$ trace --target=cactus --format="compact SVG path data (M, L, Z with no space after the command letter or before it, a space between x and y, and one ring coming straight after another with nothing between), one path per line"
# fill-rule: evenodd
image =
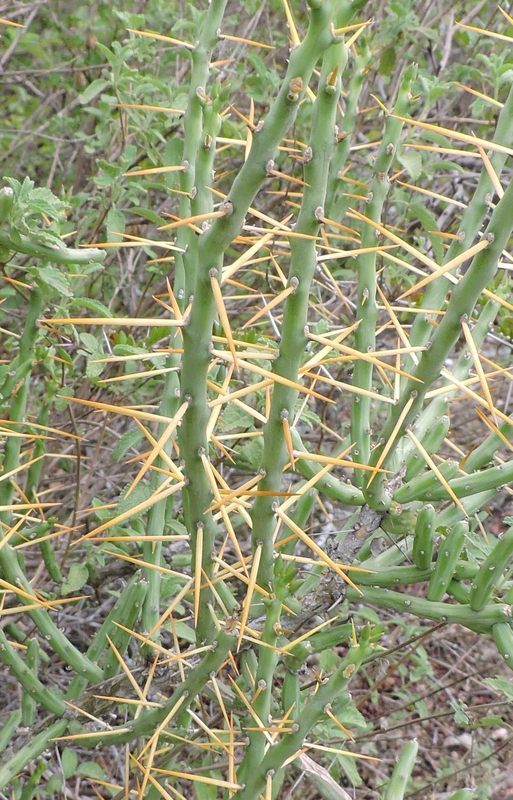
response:
M407 787L415 762L416 757L418 750L418 742L415 740L404 744L401 750L398 760L383 796L383 800L403 800Z
M1 629L0 631L0 660L8 667L27 693L47 710L57 715L62 716L66 709L64 701L56 691L50 692L39 680L35 672L32 656L26 664L23 660L16 652ZM26 703L25 705L25 717L27 714Z
M471 593L470 604L473 609L477 611L481 610L489 599L495 586L501 578L505 570L513 556L513 525L504 534L502 539L497 543L481 566L475 578Z
M302 746L306 736L317 722L324 716L326 705L335 697L342 698L348 702L347 691L348 680L361 663L370 653L369 645L364 640L350 650L338 669L324 685L320 687L315 695L299 715L294 724L294 731L283 737L279 743L271 747L261 762L258 769L247 775L246 784L234 796L236 800L252 800L265 786L267 776L276 774L282 767L286 760Z
M451 132L426 121L433 110L413 64L373 87L374 33L356 16L365 4L359 0L309 0L306 34L300 38L289 3L283 0L292 47L274 98L260 121L251 97L247 114L231 102L226 53L217 50L227 36L251 47L259 42L223 33L226 0L210 0L191 43L148 30L135 32L187 52L190 59L180 136L165 149L164 167L128 171L125 176L177 172L177 182L165 186L165 221L154 241L129 233L107 246L167 247L175 262L166 278L169 304L154 290L164 317L124 316L114 296L104 317L49 316L55 298L36 274L50 269L54 281L104 259L97 247L68 249L43 217L34 228L19 212L20 197L7 187L0 191L0 249L34 284L11 280L28 292L23 334L10 343L0 369L4 445L0 489L0 589L20 603L23 614L0 631L0 659L21 688L21 709L10 714L1 734L0 789L58 740L84 749L141 743L124 791L167 795L163 780L205 780L237 800L280 797L288 764L331 724L348 734L334 712L351 711L350 683L356 670L379 655L379 628L359 630L359 619L377 619L383 610L463 627L492 639L505 662L513 668L513 630L511 620L513 536L512 527L486 552L488 502L513 481L511 450L513 419L493 403L493 380L506 372L486 356L486 336L503 308L511 310L498 269L513 232L513 184L499 185L512 145L513 90L506 98L490 141L468 135L464 143L483 160L474 195L462 211L458 200L448 229L431 230L431 209L419 213L429 245L420 244L408 212L408 148L427 125L432 151ZM42 398L33 354L65 325L72 351L78 326L130 328L130 338L103 337L109 349L103 368L158 357L166 366L145 370L132 398L110 379L91 379L91 399L64 393L69 402L138 421L151 447L123 499L125 506L137 484L147 498L103 522L87 529L74 507L73 522L43 516L40 489L50 484L42 460L55 454L31 432L50 429L62 377L48 376ZM82 650L52 618L66 558L75 551L90 564L120 559L132 574ZM452 436L459 423L450 402L461 393L474 403L487 432L474 450L466 453ZM417 752L416 741L405 744L382 795L384 800L404 798ZM227 782L211 757L190 774L179 770L185 744L205 755L203 736L229 756ZM136 694L126 698L126 723L104 722L100 700L116 709L115 687L123 680ZM61 692L46 682L45 667L56 656L72 673ZM24 547L39 546L50 586L37 584ZM395 300L398 278L387 271L390 263L422 278ZM170 692L147 697L157 667L170 666ZM317 504L344 528L326 536ZM44 764L41 760L22 790L31 797ZM145 687L131 668L139 657L150 671ZM53 543L62 528L71 536L63 556ZM359 105L377 90L391 95L361 110ZM222 154L228 147L237 154L226 171ZM313 672L328 652L328 675ZM59 295L57 304L72 312L74 301ZM454 200L418 187L437 202ZM79 598L81 614L96 597ZM249 741L235 758L239 736ZM128 371L112 380L141 377ZM25 743L23 725L34 730ZM90 716L86 727L77 708Z
M455 524L448 532L440 546L438 557L437 561L429 582L427 594L428 601L440 601L444 594L450 581L454 574L455 568L465 543L465 539L468 534L468 523L464 521Z
M435 514L435 510L433 506L427 505L420 510L416 521L413 548L413 557L415 564L419 570L429 569L432 560Z

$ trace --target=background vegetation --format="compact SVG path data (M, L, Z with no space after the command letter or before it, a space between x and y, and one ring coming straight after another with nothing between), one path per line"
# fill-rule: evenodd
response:
M431 0L342 3L332 14L346 41L329 49L319 34L314 72L300 106L264 165L267 173L240 230L222 236L240 210L223 205L282 86L292 44L306 37L310 13L303 2L230 0L218 27L205 1L0 2L0 82L2 86L0 234L0 442L3 448L0 499L0 656L3 663L0 774L1 798L144 797L414 798L512 798L511 741L513 686L509 671L512 531L511 412L513 308L509 246L512 204L498 202L511 185L513 26L510 3ZM463 324L434 374L423 373L430 397L418 404L408 379L447 308L448 278L417 284L463 242L482 251L487 290L462 305ZM263 761L269 743L292 738L306 708L313 714L304 751L285 769ZM189 53L203 30L208 82L190 93L202 59ZM273 535L298 539L275 560ZM377 284L376 316L367 308L366 279ZM209 418L188 396L198 388L207 394ZM483 189L481 213L467 213L477 187ZM188 153L196 157L196 184L188 182ZM454 266L455 284L466 275L470 258ZM314 240L322 254L308 283ZM502 469L485 486L481 471L492 466ZM338 563L357 565L372 572L343 572ZM307 311L309 341L305 350L302 309ZM488 262L487 244L499 249L494 265ZM243 793L256 774L264 785Z

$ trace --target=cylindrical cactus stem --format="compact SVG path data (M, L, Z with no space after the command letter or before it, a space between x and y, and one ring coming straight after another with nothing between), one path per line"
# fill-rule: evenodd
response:
M20 340L17 358L18 369L13 377L13 383L21 384L13 394L9 410L9 421L14 422L22 422L25 417L34 350L39 331L38 326L38 320L43 308L43 297L40 289L32 288L27 313L24 323L23 333ZM3 469L6 474L14 469L19 463L22 439L18 437L8 437L5 446L3 464ZM12 502L13 488L11 481L5 480L0 485L0 505L8 505ZM0 512L0 519L6 523L9 518L9 512ZM0 560L0 569L4 568ZM0 549L0 559L2 552Z
M422 499L434 499L433 492L441 486L437 475L431 471L427 471L422 474L415 477L409 482L400 487L393 495L393 501L398 503L403 504ZM460 470L456 461L449 460L439 466L439 470L443 478L448 481L454 478Z
M55 687L50 690L41 683L37 676L35 669L31 668L27 662L26 664L9 642L2 629L0 629L0 660L7 666L26 692L36 701L48 711L58 716L63 716L66 710L66 705L62 696Z
M464 467L467 472L472 473L483 468L492 462L494 456L497 450L504 446L504 441L502 437L505 436L511 441L513 440L513 417L510 422L504 422L498 426L498 428L502 436L495 432L488 435L469 455L465 460Z
M4 626L4 632L11 640L23 645L27 645L30 637L14 622L7 622ZM39 653L39 657L40 663L46 666L50 663L50 658L44 651L40 650Z
M67 638L54 623L45 609L32 609L27 612L49 644L62 658L80 674L87 674L94 680L101 680L102 671L69 642ZM32 355L38 332L37 322L43 306L42 293L37 289L32 289L24 330L19 347L19 364L31 363ZM33 594L33 590L20 565L16 551L7 543L0 550L0 572L11 584L16 585L29 594ZM14 396L9 412L9 419L14 422L24 421L29 387L30 366L24 376L22 385ZM6 444L3 467L6 473L15 468L19 462L21 439L17 437L9 437ZM11 505L13 496L13 484L9 481L3 481L0 485L0 506ZM8 523L10 512L1 512L0 518L3 522ZM20 601L25 604L31 604L32 600L21 597Z
M459 498L465 498L489 490L506 486L513 481L513 459L503 464L461 477L449 479L448 483L455 495ZM446 489L439 482L423 491L418 489L414 491L410 488L415 481L411 481L410 487L404 486L394 494L394 500L402 503L414 500L424 501L442 500L448 497Z
M446 254L444 262L448 262L470 247L474 241L481 228L488 211L493 187L492 181L484 165L472 199L463 212L457 238L453 240ZM511 146L513 139L513 87L504 105L499 114L495 131L492 142L505 146ZM422 298L421 304L424 309L441 309L449 286L447 278L443 277L430 283ZM432 335L432 327L429 313L424 314L416 314L410 337L411 345L422 345L427 343ZM490 159L496 174L500 176L507 159L507 154L495 152L490 154Z
M508 666L513 670L513 630L509 622L503 622L497 624L492 627L492 633L495 643L500 654Z
M315 484L316 490L320 493L331 499L336 500L345 505L356 506L360 506L364 505L365 501L362 491L350 483L345 483L331 475L327 474L318 480ZM308 480L312 479L320 470L320 468L306 459L298 459L296 462L296 469L302 476ZM292 432L292 439L294 447L297 451L307 452L307 449L304 445L298 432L294 429Z
M418 745L417 740L413 740L404 744L402 748L397 762L383 795L383 800L403 800L415 763L418 750Z
M485 604L489 601L495 587L500 580L505 570L513 558L513 526L511 526L493 548L491 552L481 566L474 580L470 598L470 602L471 608L477 611L481 610Z
M335 120L341 88L340 72L346 61L346 50L343 44L337 44L329 48L324 57L319 88L314 108L314 117L308 155L304 165L305 188L295 231L305 234L305 238L292 238L291 243L291 257L288 281L294 291L285 299L278 357L273 364L273 371L296 383L306 344L306 328L308 317L310 290L316 266L316 250L314 236L318 233L325 198L329 164L335 144ZM286 385L275 383L268 419L264 429L264 449L261 466L266 471L258 487L265 493L256 498L253 513L253 543L261 541L263 546L259 573L262 586L271 584L273 572L273 531L276 524L272 497L268 493L281 488L283 467L289 459L283 428L283 422L292 419L297 391Z
M268 775L276 774L281 768L287 759L303 746L304 740L313 727L325 717L327 706L331 705L333 698L337 698L342 706L344 701L350 702L347 688L350 678L363 661L372 651L367 642L360 642L360 644L351 648L340 666L326 683L321 686L315 694L311 696L294 723L292 731L281 738L279 742L271 746L258 766L251 774L246 776L246 784L234 795L233 800L255 800L265 788Z
M53 621L44 608L27 610L27 613L53 650L58 655L78 674L86 677L93 682L100 682L103 677L103 671L85 655L72 645L64 634ZM0 567L3 573L11 583L20 587L29 594L33 594L33 590L18 561L16 553L7 543L0 551ZM31 600L20 596L20 602L24 604L32 604Z
M221 125L221 119L218 108L218 101L205 101L203 105L203 120L201 140L197 152L195 175L195 187L194 196L191 200L191 214L196 215L213 212L215 195L209 189L212 179L216 149L216 141ZM186 272L186 296L188 297L193 290L198 266L198 239L197 234L193 234L195 238L194 247L189 248L185 262ZM210 223L206 221L202 226L207 229Z
M176 707L182 713L191 705L208 682L211 675L216 673L226 659L229 652L235 645L235 638L222 631L217 633L216 641L212 643L211 648L199 663L191 669L185 680L179 684L169 698L158 708L145 709L139 716L125 725L121 726L119 730L101 731L91 734L86 731L80 741L80 747L94 747L100 744L122 744L132 741L137 738L152 734L158 726L170 713Z
M217 530L211 514L206 514L212 495L210 482L205 472L202 458L208 451L207 429L210 412L207 400L207 374L209 366L212 326L216 313L216 305L211 283L212 276L221 282L221 272L225 250L239 232L248 208L267 175L267 166L272 159L283 136L294 120L303 94L315 65L322 53L333 41L330 9L326 3L313 3L311 9L310 24L303 42L291 52L288 69L281 89L262 127L254 134L251 149L245 162L235 179L228 197L224 203L225 215L216 219L208 230L200 236L198 270L189 320L183 331L184 351L182 365L182 398L188 400L189 406L180 431L180 444L187 484L184 490L184 511L187 527L191 535L193 550L193 561L196 561L199 526L202 531L202 567L209 578L212 573L212 553ZM196 627L199 641L211 639L214 634L213 622L207 608L211 590L206 588Z
M415 529L412 555L416 566L420 570L425 570L430 569L433 555L434 533L436 521L435 510L432 505L425 505L419 512L416 523Z
M357 308L356 315L360 323L355 332L356 349L364 353L375 349L376 341L376 325L378 314L376 298L376 267L377 253L373 251L358 256L356 273L358 281ZM366 215L373 221L380 222L390 185L388 174L396 155L401 133L404 123L399 119L389 115L386 122L383 137L373 167L373 176L367 197ZM355 395L353 399L351 425L351 438L355 445L353 452L355 460L365 464L369 464L371 441L371 400L369 396ZM394 113L403 117L408 109L411 87L417 69L411 66L405 69L394 108ZM373 364L359 359L355 364L353 375L353 384L369 392L372 388ZM374 248L377 242L375 230L370 225L364 224L361 234L361 248ZM356 472L357 483L363 485L365 481L365 474L362 470Z
M406 536L399 543L397 542L392 546L379 553L375 556L366 559L361 562L360 566L366 569L373 570L380 573L384 570L388 570L397 565L403 564L405 559L409 557L412 549L414 538L413 536ZM359 583L359 574L357 580Z
M162 554L162 542L157 540L143 543L142 547L144 559L151 567L144 568L143 575L147 588L143 600L141 626L144 633L153 630L152 639L159 639L160 633L159 629L154 629L158 621L160 613L161 581L162 574L159 570ZM179 384L176 372L166 373L164 388L159 407L160 414L166 417L173 417L178 410L179 392ZM147 530L155 536L163 536L165 529L166 513L172 498L163 498L151 507L148 515ZM151 480L153 491L157 492L159 487L166 479L165 473L153 472ZM168 456L172 451L172 436L164 445L163 450ZM157 439L161 437L164 433L166 425L162 423L158 429ZM158 468L165 468L165 463L162 458L158 457L155 463ZM171 362L167 359L168 367ZM169 342L172 347L174 342Z
M262 639L268 646L261 648L258 660L258 668L255 676L258 694L252 705L257 717L263 721L268 719L271 712L272 691L274 683L274 675L278 661L279 654L275 647L278 637L278 628L281 610L281 601L275 600L265 604L266 610L266 618L262 635ZM265 753L267 740L262 731L250 731L249 736L249 743L238 771L239 780L243 782L258 768Z
M66 729L69 720L58 720L52 724L47 728L32 738L29 743L19 749L0 765L0 789L4 789L11 782L12 778L24 768L29 763L39 756L43 751L52 746L53 739L62 735Z
M387 442L402 415L402 425L406 426L411 418L416 414L421 406L426 393L438 377L448 354L461 334L461 321L470 315L483 290L496 274L501 253L506 246L513 229L513 217L510 212L513 201L513 182L510 182L502 197L497 203L492 215L484 237L489 243L488 247L476 255L465 273L454 288L444 315L432 336L430 347L422 353L418 366L414 374L422 383L409 379L406 384L398 403L393 408L383 430L382 441ZM374 503L380 506L383 501L384 483L380 473L371 485L372 497L367 498L369 503ZM383 443L373 451L371 463L376 464L383 448ZM417 392L416 398L405 415L403 413L413 391Z
M200 195L208 195L207 187L212 179L198 186L196 179L197 164L203 136L203 113L207 96L206 89L209 78L211 54L218 41L218 32L221 28L227 0L213 0L208 6L197 42L191 52L192 67L188 85L188 94L183 121L183 139L182 162L186 169L180 172L180 189L179 218L186 218L193 213L193 201ZM182 309L187 305L190 293L194 290L194 263L198 247L198 236L190 226L184 226L178 229L175 244L183 253L178 251L175 255L174 293Z
M22 714L21 709L16 709L15 711L11 712L7 719L3 722L2 728L0 730L0 753L4 752L9 744L22 720Z
M370 51L365 49L363 53L359 53L355 56L345 104L343 119L337 130L337 144L331 164L326 199L326 217L339 223L342 219L350 198L345 197L341 190L343 186L348 187L343 181L343 172L349 155L352 138L356 130L356 125L358 110L358 105L367 69L371 58Z
M457 602L463 605L468 605L470 602L470 588L458 580L454 579L449 582L446 591L449 596L454 598Z
M120 635L125 633L125 638L132 636L116 626L116 622L122 623L124 627L133 629L140 613L144 597L147 590L147 584L137 572L125 586L101 626L96 632L87 651L86 655L92 662L97 663L101 660L105 679L112 677L119 669L119 663L109 645L107 637L111 638L118 650L122 655L126 647L124 640L120 640ZM81 695L89 682L87 677L76 675L72 680L66 695L66 699L74 699Z
M423 444L428 453L433 452L430 448L433 430L438 427L439 421L448 416L450 391L452 387L448 387L447 394L434 396L423 410L413 428L415 435ZM484 305L472 330L472 336L478 351L483 343L496 316L500 306L497 302L490 300ZM421 467L425 463L409 437L403 437L401 444L401 455L408 465L405 479L409 482L417 473L418 469L411 467L412 463L416 463ZM468 376L473 363L466 348L464 348L457 361L452 371L455 378L461 381L465 380ZM467 471L473 471L473 467Z
M22 725L29 727L33 725L36 712L36 700L31 692L24 690L22 697ZM39 664L39 645L36 638L32 638L28 641L26 653L26 667L37 679Z
M196 182L196 165L199 160L203 137L207 134L203 129L203 112L206 100L206 88L209 77L211 54L217 42L227 0L212 0L206 12L197 42L191 52L192 63L187 101L183 121L183 138L182 163L186 168L179 173L180 187L179 218L188 218L193 212L193 200L198 204L200 197L207 197L206 202L211 202L211 196L207 188L212 179L202 175L198 186ZM175 242L177 249L175 253L173 290L182 312L188 302L189 294L194 281L198 247L198 236L190 226L184 225L178 229ZM153 630L160 614L160 596L161 572L150 567L144 571L149 586L144 602L141 625L144 631ZM159 411L163 416L172 417L178 410L180 399L179 381L176 372L168 372L165 377L164 388ZM166 512L173 500L169 497L152 506L148 518L148 529L155 535L162 535L165 527ZM162 552L162 542L154 541L143 546L144 559L155 567L160 564ZM173 353L166 360L166 368L178 367L180 362L177 354ZM165 475L154 473L152 480L154 491L165 479ZM176 348L179 340L176 328L170 336L169 347ZM174 433L163 449L169 454L172 449ZM156 629L151 638L158 639L161 633ZM155 466L165 467L164 463L158 458ZM164 431L164 426L160 426L159 437ZM211 143L211 149L215 150L215 142Z
M428 454L437 453L447 435L450 428L450 419L447 414L443 414L435 419L432 425L426 432L422 439L422 445ZM415 448L406 460L405 484L417 476L425 467L425 461Z
M309 640L311 653L320 653L333 648L345 645L350 641L353 632L351 623L343 623L345 624L331 626L328 628L313 635Z
M448 585L454 574L457 562L465 544L465 540L468 535L468 524L465 520L456 523L449 531L445 539L440 545L436 564L428 586L427 599L430 601L440 601L445 593Z
M57 583L62 583L62 575L52 544L51 540L43 539L39 546L49 576ZM44 461L41 459L31 465L27 471L25 489L25 493L31 502L36 501L36 494ZM37 419L38 425L48 425L51 400L48 397L42 400L42 405ZM46 450L46 443L44 439L40 438L35 441L33 455L33 459L43 455Z
M504 604L490 604L486 606L479 612L474 611L469 605L455 605L439 602L432 602L425 599L386 589L371 587L362 587L363 597L350 587L347 587L347 596L351 601L364 602L370 605L413 614L418 617L459 624L472 629L474 625L489 629L497 623L510 621L511 617L510 607Z
M428 581L431 575L432 568L430 564L429 567L421 569L415 566L397 566L387 569L380 569L376 572L362 573L357 573L356 582L361 586L384 587L403 586ZM368 565L364 562L366 569Z
M463 511L457 506L453 504L441 511L438 516L437 525L449 527L466 515L468 518L474 514L496 495L496 491L492 489L461 499L461 504Z
M1 249L34 257L46 262L62 265L84 265L94 262L102 262L105 257L105 251L95 248L77 249L65 247L52 247L35 241L18 233L11 237L8 233L0 232L0 247Z
M301 707L300 696L300 683L298 673L287 670L284 677L282 687L282 709L284 714L289 714L289 718L293 720L297 718L300 712Z

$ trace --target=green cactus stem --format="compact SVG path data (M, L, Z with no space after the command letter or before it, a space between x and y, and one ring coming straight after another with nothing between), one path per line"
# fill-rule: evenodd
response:
M308 157L304 165L304 179L306 184L295 230L312 237L317 234L325 198L329 164L335 145L335 124L337 104L341 89L340 74L347 58L345 46L337 43L327 51L324 57L320 84L314 109L314 117ZM273 371L294 382L298 380L299 368L307 341L305 332L308 316L310 288L316 265L315 238L292 238L288 284L295 289L285 300L278 358L273 362ZM292 420L297 393L292 387L277 383L274 387L269 415L264 430L264 451L261 466L265 473L259 484L259 490L268 491L281 487L283 467L289 459L283 429L283 423ZM256 498L253 513L253 543L262 542L263 547L259 573L261 585L271 585L273 573L273 548L272 535L276 524L272 497L262 495Z
M9 642L2 629L0 629L0 659L10 670L28 694L48 711L61 717L67 709L64 700L59 692L54 687L51 691L43 685L37 676L35 669L23 660Z
M457 562L465 544L465 540L468 535L469 528L467 521L462 521L456 523L449 531L444 540L440 545L438 556L428 587L427 598L430 601L440 601L445 593L448 585L454 574Z
M130 636L116 626L117 621L121 623L127 628L133 629L140 614L143 602L147 589L147 584L137 571L130 579L122 591L100 627L96 632L87 651L86 656L93 663L101 662L105 679L112 677L119 669L119 663L108 643L108 636L113 642L122 655L128 645ZM88 678L77 674L72 680L66 695L66 699L75 699L83 693L89 682ZM120 634L125 634L121 641Z
M16 732L17 728L21 724L22 714L21 709L16 709L15 711L11 712L6 721L4 721L0 730L0 753L4 752Z
M510 623L506 622L496 624L492 628L492 633L495 643L500 654L508 666L513 670L513 630Z
M31 692L24 690L22 697L22 725L28 727L32 726L35 720L36 708L36 700ZM37 639L32 638L28 641L26 653L26 667L37 679L39 664L39 645Z
M404 744L402 748L396 765L383 795L383 800L403 800L414 767L418 749L418 742L414 740Z
M43 306L42 293L37 289L32 289L24 330L19 346L19 364L28 362L30 366L25 372L22 384L12 401L9 413L10 422L22 422L25 417L33 351L38 331L37 322ZM52 621L48 612L42 608L31 610L27 612L54 651L79 674L87 675L93 680L101 680L102 671L69 642L67 638ZM0 550L0 572L12 584L18 586L26 592L32 594L32 588L20 565L16 552L8 542ZM17 437L9 437L5 446L4 462L3 467L5 472L12 470L19 462L21 439ZM9 481L3 481L0 485L0 506L12 504L13 494L13 484ZM7 526L10 518L10 512L1 512L0 521ZM27 605L32 601L21 596L20 601Z
M371 587L363 587L363 596L359 595L353 588L347 588L347 597L352 601L362 601L370 605L413 614L418 617L459 624L472 629L474 625L490 630L494 625L503 622L508 622L511 616L510 606L503 604L489 604L476 613L469 605L455 605L438 602L432 602L426 599L412 596L386 589Z
M420 570L425 570L430 568L433 554L435 519L435 511L434 507L430 505L425 505L419 512L416 522L412 555L416 566Z
M182 163L186 168L180 172L180 189L179 216L183 219L198 211L200 204L211 203L211 196L207 189L210 179L206 174L205 162L196 175L198 165L202 163L202 148L212 132L204 129L204 111L207 100L206 89L209 77L212 52L217 42L227 0L212 0L205 14L198 39L191 51L191 71L189 81L188 95L183 118L183 136ZM194 282L198 250L198 236L190 226L182 226L178 230L175 242L177 249L175 253L173 290L179 306L183 312ZM150 567L143 572L148 588L143 607L141 624L144 631L154 630L151 639L158 640L161 632L155 629L160 613L161 572ZM159 412L162 416L173 417L179 408L180 388L177 372L170 371L166 374ZM152 507L148 516L148 529L154 535L164 534L167 511L174 500L167 498ZM143 545L144 560L154 566L160 565L162 554L162 542L154 541ZM166 368L179 368L180 360L176 353L172 353L166 360ZM165 474L153 473L152 485L155 492L165 479ZM178 331L173 329L168 346L175 349L180 343ZM173 437L169 437L164 449L169 456L173 445ZM215 148L215 140L210 142L206 161L211 158ZM166 467L159 457L156 461L156 467ZM164 432L164 426L160 426L158 437ZM215 135L216 118L212 123ZM151 652L148 645L146 651Z
M489 601L494 589L503 576L504 572L513 558L513 526L511 526L493 548L491 552L486 559L481 565L474 581L471 593L470 602L471 608L477 611L481 610L485 604Z
M496 451L504 446L504 441L496 432L492 432L469 454L464 463L464 467L467 472L472 473L485 467L492 461ZM500 432L510 440L513 440L513 419L509 422L504 422L498 426Z
M471 201L465 209L460 222L457 239L452 242L445 256L444 263L448 262L470 247L474 241L482 226L482 222L486 217L489 206L493 185L487 170L483 166L478 183ZM513 108L513 89L511 89L504 105L499 114L493 139L494 143L510 147L513 140L512 136ZM449 286L447 278L442 277L429 285L422 298L422 308L437 309L441 308ZM412 345L420 345L425 344L430 340L432 333L429 314L418 314L412 328L410 339ZM490 159L496 174L500 176L506 162L507 154L494 152Z
M432 337L429 349L423 352L414 375L422 384L409 379L406 384L398 403L392 410L382 434L382 442L386 442L391 435L413 391L417 392L415 399L403 420L403 427L417 413L429 388L438 377L448 354L457 341L461 333L461 321L470 315L483 290L495 276L502 251L506 246L513 228L513 218L510 212L513 201L513 183L510 183L495 208L484 235L490 245L476 255L465 273L454 288L444 315ZM386 493L382 476L378 475L371 485L368 502L378 508L386 507L390 501ZM382 443L374 450L371 461L372 465L376 463L383 448Z
M69 721L61 719L55 722L31 739L28 744L19 749L0 766L0 789L4 789L10 783L14 776L24 768L29 763L35 759L45 750L51 746L53 739L62 735L66 729Z
M513 459L500 465L457 478L449 479L448 484L458 498L463 498L493 489L498 489L509 484L513 481ZM404 486L394 494L394 501L403 503L415 500L422 501L443 500L448 497L446 489L438 482L425 490L410 488L414 482L409 486Z
M396 491L393 497L394 502L402 504L408 503L421 498L427 498L432 499L432 492L441 485L437 475L431 471L426 471L402 486ZM444 479L448 481L456 476L460 470L457 462L449 460L439 466L439 470Z
M145 710L136 718L132 720L118 730L114 728L108 731L99 731L93 734L85 733L80 742L81 747L94 747L100 744L122 744L152 734L155 730L182 698L184 698L179 706L181 713L193 703L198 694L203 690L211 675L218 670L235 644L235 638L221 631L205 656L189 673L185 680L180 683L168 699L160 707Z
M373 251L359 256L357 260L358 291L356 316L360 323L355 333L357 349L361 352L375 351L376 345L376 325L378 314L376 298L376 267L377 253ZM386 121L384 134L373 167L373 176L367 197L366 216L376 222L380 222L390 185L388 175L396 155L404 122L391 116ZM371 441L371 397L355 395L352 406L351 438L355 443L354 455L356 460L364 464L369 464ZM404 116L409 106L411 86L416 74L416 68L412 66L407 68L402 79L394 109L395 114ZM359 359L354 366L353 384L368 391L372 390L373 364ZM376 246L376 231L368 225L364 225L361 234L361 248L371 248ZM357 484L363 485L365 472L357 471Z
M216 306L211 284L212 276L220 282L225 250L239 232L248 208L267 175L268 166L283 136L294 120L303 94L315 65L323 51L333 42L330 11L325 3L311 1L310 25L302 44L292 51L283 85L262 127L254 135L251 149L245 162L234 181L228 197L223 206L225 214L213 222L209 229L201 235L199 245L198 270L189 320L183 331L184 349L181 380L182 399L190 403L180 430L179 441L188 483L184 490L184 509L186 524L191 536L194 564L198 539L198 530L202 530L202 568L208 577L212 576L213 564L211 557L216 535L216 527L211 514L204 513L212 500L211 486L203 465L202 456L208 453L207 426L210 414L207 398L207 373L209 368L212 327L216 313ZM213 621L208 610L212 590L204 588L196 629L199 642L210 640L214 637ZM269 556L266 552L265 564L268 568Z
M337 696L340 706L350 701L347 689L350 678L354 672L372 651L367 641L360 641L359 645L351 648L338 669L333 674L326 683L322 685L303 708L295 722L291 733L284 734L278 743L272 745L256 769L251 774L247 775L244 787L238 790L234 796L233 800L255 800L265 788L267 776L275 774L281 769L286 760L301 748L307 735L316 724L325 716L325 709Z
M345 483L331 475L327 474L320 479L315 483L316 490L330 499L335 500L345 505L354 506L360 506L364 505L365 501L362 491L350 483ZM312 479L319 473L320 469L314 464L306 459L298 459L296 463L296 469L302 476L308 480ZM308 452L302 441L298 432L294 428L292 431L292 440L295 449L302 452Z
M75 249L66 247L51 247L37 243L25 236L19 234L14 238L5 233L0 232L0 249L31 256L42 260L46 262L62 265L84 265L93 262L98 263L104 261L106 251L94 248Z

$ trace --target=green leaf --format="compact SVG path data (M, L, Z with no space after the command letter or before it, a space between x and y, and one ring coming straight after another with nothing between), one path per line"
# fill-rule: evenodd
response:
M231 406L227 405L220 416L218 429L221 431L229 431L240 428L252 427L252 417L244 410L234 405Z
M386 76L390 76L394 67L396 63L396 58L397 50L395 46L388 47L382 54L379 65L379 74Z
M90 83L88 87L80 94L78 99L82 105L86 105L92 101L96 97L107 87L109 86L109 81L101 78L97 78Z
M61 759L62 767L65 778L69 778L75 775L77 769L78 759L77 755L75 751L69 748L65 748L61 754Z
M103 769L100 765L93 761L84 761L79 765L77 770L78 774L92 778L103 779L105 778L105 773Z
M60 792L62 788L63 784L63 775L59 773L56 773L51 776L46 785L46 791L50 797L56 797Z
M261 462L263 451L263 443L260 436L259 438L255 438L244 444L240 449L237 455L237 460L242 467L248 467L252 469L258 468Z
M113 315L109 308L99 301L91 298L78 297L73 299L70 305L74 308L80 307L90 311L97 316L103 316L112 317Z
M37 282L43 289L52 290L52 294L57 293L61 296L68 297L72 296L72 291L65 273L54 267L46 266L29 269L29 272L35 277Z
M454 711L454 719L455 723L459 726L464 727L468 725L470 721L470 719L466 711L466 706L464 703L456 701L452 701L451 705Z
M422 172L422 157L420 151L410 150L406 150L402 147L398 149L397 159L402 166L406 169L412 181L416 181L420 176Z
M126 431L121 437L114 448L113 455L114 462L119 462L132 446L133 448L142 439L143 435L141 431L137 428Z
M97 338L92 334L87 332L79 334L80 342L89 353L93 353L99 351L99 343Z
M215 786L210 786L206 784L195 783L194 788L196 800L216 800L217 796L217 791Z
M178 637L192 643L196 643L196 634L194 630L184 622L176 621L174 626L176 633Z
M140 503L148 499L152 493L151 487L147 484L140 482L133 490L127 498L125 493L128 491L129 485L124 489L120 500L117 507L115 516L125 513ZM132 519L137 519L135 515Z
M353 786L357 787L362 785L362 780L355 764L354 759L343 755L337 754L336 758L346 776Z
M116 209L112 208L108 213L105 220L107 241L111 241L115 242L124 240L122 234L125 229L125 217L124 213Z
M509 701L513 701L513 681L502 678L488 678L482 682L487 685L493 689L506 697Z
M64 596L79 591L88 579L89 574L87 566L81 563L73 563L71 566L67 577L61 587L61 595Z
M103 351L97 351L92 353L90 358L87 359L86 370L85 375L89 378L93 380L99 378L103 371L106 365L105 362L99 362L96 360L103 356Z
M431 232L439 230L435 217L426 208L422 203L411 203L407 205L408 219L418 219L427 235L431 243L436 260L440 263L443 261L444 251L440 237Z

